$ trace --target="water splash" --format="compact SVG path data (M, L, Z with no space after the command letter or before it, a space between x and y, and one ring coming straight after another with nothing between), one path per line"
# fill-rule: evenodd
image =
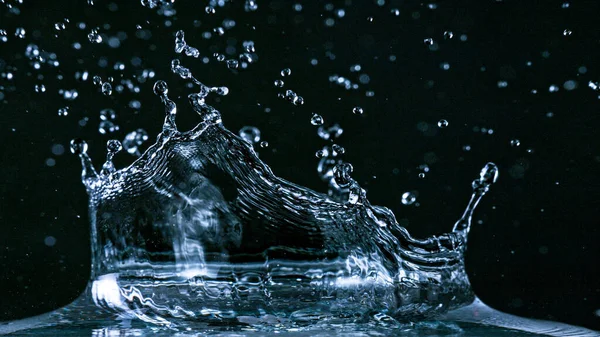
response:
M95 172L84 141L72 141L71 150L79 155L83 166L82 179L90 197L93 263L91 294L95 305L112 312L142 319L147 322L171 326L180 318L236 320L243 316L258 317L266 313L297 322L319 320L325 317L356 317L378 312L400 320L434 316L470 303L474 298L464 268L463 255L474 208L497 177L497 167L489 162L473 184L474 194L466 210L451 232L421 240L413 238L397 223L390 209L370 205L365 192L351 176L352 167L349 163L335 162L324 173L338 191L323 195L276 177L258 157L247 140L232 133L222 125L220 112L204 102L209 93L226 94L227 89L204 86L177 60L173 60L172 72L199 85L200 91L187 96L193 110L201 117L201 122L191 131L178 131L175 120L178 106L168 97L169 89L164 81L155 82L154 91L164 104L166 116L162 132L155 143L132 165L119 171L114 168L112 158L121 148L119 141L109 141L107 159L100 173Z

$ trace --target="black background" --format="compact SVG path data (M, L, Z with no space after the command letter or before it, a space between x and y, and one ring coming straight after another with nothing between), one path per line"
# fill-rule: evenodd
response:
M83 1L26 1L23 5L9 0L0 5L0 29L8 30L8 42L0 42L0 190L0 321L43 313L68 303L80 294L89 276L89 236L86 193L80 182L80 166L76 157L68 154L68 140L78 136L90 143L89 153L98 168L105 156L104 143L142 126L154 138L161 128L163 109L151 91L155 79L168 80L171 97L179 99L178 127L189 130L199 119L187 107L187 87L170 72L170 60L177 57L206 85L229 86L230 95L210 102L222 112L225 125L233 131L250 124L259 128L270 147L258 150L262 159L281 177L322 192L326 187L317 177L315 152L325 144L309 121L313 111L323 115L326 125L340 123L345 132L336 142L347 148L344 158L355 166L353 176L367 191L372 203L389 207L414 236L421 237L449 231L470 198L470 183L488 160L497 163L501 177L481 203L469 238L467 268L476 294L490 306L516 315L556 320L600 330L599 244L600 156L596 130L599 123L600 92L588 88L588 81L600 81L600 29L596 26L600 5L594 1L551 1L442 1L432 10L427 3L388 0L381 6L374 1L305 1L301 12L292 9L297 2L260 0L258 12L244 13L242 1L233 1L209 16L204 10L205 2L176 0L176 16L166 17L133 1L114 2L99 0L92 6ZM122 92L105 97L91 81L91 76L133 78L145 69L153 69L157 77L140 84L141 93ZM259 59L246 70L230 70L211 56L231 43L240 54L243 40L254 40ZM23 54L29 42L57 55L59 67L44 65L37 71ZM306 103L299 108L276 96L281 90L272 84L286 66L293 70L284 87L303 96ZM210 58L210 63L174 53L174 32L184 29L188 43ZM116 109L120 131L110 135L98 134L99 110L105 108ZM329 82L329 76L336 74L356 82L364 72L371 82L349 91ZM202 38L202 33L219 26L224 18L234 19L237 25L222 37ZM401 195L407 191L417 191L419 207L401 205ZM93 44L86 39L90 29L99 25L105 43ZM121 31L128 35L115 50L106 44L107 38ZM70 102L58 95L58 89L77 89L78 98ZM134 157L121 153L115 160L119 168L131 163ZM136 37L136 24L151 33L149 40ZM56 32L53 25L67 17L70 21L65 30ZM51 150L54 143L65 146L65 155L54 155ZM74 73L88 70L88 81L75 80ZM422 163L431 167L424 180L418 177ZM17 26L27 30L25 39L13 37ZM139 112L127 106L133 98L142 102ZM562 85L569 80L578 82L576 90L566 90ZM434 51L422 40L432 37L439 49ZM58 116L57 110L69 105L69 116ZM440 118L450 121L446 129L436 127ZM351 113L354 105L364 108L363 116ZM125 71L113 70L114 62L124 62ZM47 92L37 93L33 86L44 83ZM138 56L143 64L135 68L129 60ZM48 235L57 239L52 247L43 242ZM336 19L333 28L323 24L328 17ZM361 64L361 72L349 72L354 64ZM444 31L453 31L453 39L444 39ZM89 116L87 126L79 126L78 121ZM511 139L520 139L521 146L510 146ZM346 14L340 19L335 10L343 8ZM55 159L55 166L46 166L47 158ZM493 134L481 133L480 128L493 129ZM443 61L451 65L447 71L440 68ZM82 44L80 51L72 47L74 41ZM20 8L18 16L7 4ZM76 28L79 22L86 22L86 29ZM507 87L499 88L498 81L507 81ZM399 17L390 13L398 7ZM551 84L560 89L550 93Z

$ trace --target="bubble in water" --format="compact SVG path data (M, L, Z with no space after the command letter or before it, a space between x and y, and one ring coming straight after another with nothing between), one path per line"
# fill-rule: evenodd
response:
M284 81L280 80L275 80L274 83L275 86L280 88L284 86Z
M411 192L407 192L403 193L401 201L403 205L410 205L414 204L416 200L416 196L415 193Z
M87 153L88 146L86 142L79 138L76 138L71 140L70 145L70 149L71 153L76 154Z
M518 147L522 144L520 144L520 140L516 139L514 139L510 141L510 145L514 147Z
M441 128L446 128L449 124L448 120L442 119L438 121L438 127Z
M104 82L101 87L102 93L107 96L111 95L113 90L112 85L108 82Z
M356 114L362 115L363 113L364 112L362 107L358 107L358 106L353 108L353 113Z
M311 124L316 126L321 125L324 123L323 117L321 115L317 114L313 114L313 116L311 118Z
M255 127L251 126L244 126L239 130L239 134L241 138L250 144L255 144L259 142L261 138L261 134L259 129Z
M290 68L286 68L282 70L281 71L280 73L282 77L290 76L291 74L291 70Z

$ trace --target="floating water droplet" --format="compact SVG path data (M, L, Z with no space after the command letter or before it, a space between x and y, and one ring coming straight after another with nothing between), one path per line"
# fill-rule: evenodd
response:
M80 138L76 138L71 140L70 145L70 149L71 153L76 154L87 153L88 146L86 142Z
M108 82L104 82L101 87L102 93L107 96L111 95L113 90L112 85Z
M335 139L342 135L342 134L344 130L337 124L334 125L328 128L326 128L322 126L319 127L317 132L319 137L325 140Z
M168 94L168 86L166 82L161 80L160 80L156 82L153 88L153 90L156 95L161 96Z
M397 16L401 15L400 14L400 10L396 8L392 9L390 10L392 11L390 11L392 15Z
M216 12L214 7L210 6L206 6L205 8L205 12L208 14L215 14L215 12Z
M357 106L353 108L353 113L355 114L362 115L364 111L363 108Z
M58 109L58 115L61 116L67 116L69 113L69 107L66 107Z
M239 63L238 61L233 59L230 59L226 61L227 67L230 69L237 69L239 65Z
M418 177L422 179L425 178L425 173L420 173L419 172Z
M423 41L425 45L429 46L433 45L434 41L432 38L425 38Z
M519 147L520 145L520 140L516 139L514 139L510 141L510 145L514 147Z
M444 119L440 119L442 120L439 120L437 124L439 128L446 128L449 124L450 123L446 120Z
M254 0L246 0L245 3L244 8L246 12L252 12L257 10L258 9L258 5L256 1Z
M281 71L280 73L282 77L290 76L291 74L291 70L290 68L286 68L282 70Z
M315 156L320 159L321 158L325 157L327 155L327 151L322 149L317 151L316 150Z
M93 43L95 43L97 44L102 42L103 40L101 36L98 32L98 28L94 29L92 29L88 35L88 40Z
M323 117L322 116L317 114L313 114L313 116L311 118L311 124L316 126L321 125L324 123Z
M412 192L406 192L404 193L403 193L401 201L403 205L411 205L415 203L416 199L416 195Z
M259 142L261 138L261 134L259 129L255 127L251 126L244 126L239 130L239 134L241 138L250 144L255 144Z
M351 177L350 175L353 171L353 166L349 163L345 163L343 162L333 167L333 174L335 181L338 186L343 188L349 186L351 182Z
M280 80L276 80L275 79L274 84L276 87L280 87L280 88L284 86L284 81Z
M454 35L452 31L445 31L443 35L445 39L452 39Z
M332 155L334 156L343 155L345 152L345 148L339 145L335 144L333 144L332 147Z
M572 31L568 29L566 29L563 31L563 35L566 36L570 36L572 33Z
M148 140L148 133L143 129L138 129L131 132L126 135L122 143L123 148L130 154L134 155L139 156L140 154L139 148L144 142Z
M24 28L20 27L16 29L15 34L16 37L22 39L24 39L26 35L26 30Z
M111 154L115 154L121 151L123 147L120 141L116 140L112 139L114 140L109 140L107 143L107 149Z
M261 148L265 148L269 146L269 143L266 141L262 141L261 143L260 141L260 146Z
M39 93L42 93L46 91L46 89L44 85L45 84L36 84L35 87L35 91Z

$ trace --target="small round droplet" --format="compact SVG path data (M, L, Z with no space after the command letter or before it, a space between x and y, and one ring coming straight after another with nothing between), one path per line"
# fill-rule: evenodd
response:
M353 108L353 113L355 114L362 115L364 112L363 108L357 106Z
M496 182L498 178L499 172L497 167L494 163L488 162L482 169L480 173L480 182L484 184L489 185Z
M161 80L158 80L154 85L153 90L155 94L159 96L166 95L168 92L168 86L166 82Z
M291 70L290 68L286 68L282 70L281 71L281 76L283 77L292 75L291 74Z
M444 34L444 38L447 39L452 39L454 35L452 31L445 31Z
M404 193L403 193L401 201L403 205L413 205L416 200L416 196L414 193L410 192L406 192Z
M510 145L513 147L518 147L522 144L520 144L520 140L516 139L514 139L510 141Z
M563 31L563 35L566 36L570 36L572 33L572 31L568 29L566 29Z
M333 167L333 173L336 184L341 187L346 187L350 185L351 179L350 175L353 171L353 166L349 163L341 163Z
M423 40L423 41L425 45L429 46L433 45L434 42L432 38L427 38Z
M315 156L320 159L321 158L325 157L327 153L325 150L321 149L321 150L316 151Z
M262 141L261 143L260 141L260 146L261 148L265 148L269 146L269 143L266 141Z
M443 119L442 119L438 121L438 127L441 128L446 128L449 124L447 120Z
M239 67L239 63L238 61L233 59L230 59L226 61L227 67L230 69L237 69Z
M70 150L73 154L77 154L86 153L88 148L88 147L87 143L83 140L79 138L76 138L71 140L70 145Z
M425 173L420 173L419 172L418 177L422 179L425 178Z
M311 118L311 124L317 126L322 125L324 122L323 117L317 114L314 114Z
M259 142L261 138L261 133L259 129L253 126L244 126L239 130L239 134L241 138L250 144L254 144Z
M108 141L107 142L107 148L108 152L113 154L117 153L123 149L122 145L120 141L113 139Z
M275 80L274 83L275 86L280 88L284 86L284 81L280 80Z
M205 8L205 12L208 14L214 14L216 12L214 7L210 6L206 6Z
M345 153L345 148L337 144L333 144L332 147L332 152L333 156L336 156L341 155Z
M104 82L102 85L101 89L103 94L107 96L111 95L112 93L112 85L108 82Z

